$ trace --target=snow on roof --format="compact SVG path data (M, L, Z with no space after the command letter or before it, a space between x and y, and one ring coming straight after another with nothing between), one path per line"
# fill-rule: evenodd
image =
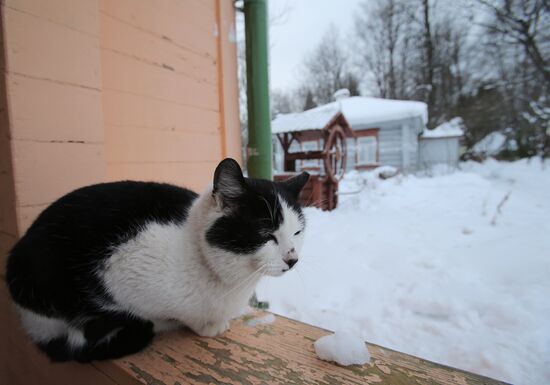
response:
M459 137L464 135L464 123L462 117L456 117L448 121L443 123L432 130L424 130L421 138L438 138L455 137Z
M420 117L425 125L428 120L427 104L416 101L408 101L384 99L371 97L354 96L324 105L315 109L338 109L341 104L341 109L344 115L352 127L370 125L378 123L403 119L413 117Z
M408 101L384 99L371 97L354 96L354 97L345 98L300 113L280 114L272 121L272 132L277 133L293 131L301 131L311 129L322 129L335 115L338 111L342 111L344 116L352 128L359 128L385 122L415 117L420 117L425 125L428 119L428 112L426 103L415 101Z
M301 131L313 129L324 129L330 121L340 112L336 109L319 110L317 108L298 113L278 114L271 124L272 133L275 134L279 133Z

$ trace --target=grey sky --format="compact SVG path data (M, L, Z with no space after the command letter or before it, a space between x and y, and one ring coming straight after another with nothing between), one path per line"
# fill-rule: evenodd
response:
M269 9L270 15L279 15L282 9L288 8L288 12L284 20L277 20L276 25L272 26L270 30L271 49L270 54L270 80L272 89L285 89L294 88L299 78L303 58L319 41L321 37L331 23L338 27L343 38L347 35L353 23L353 13L357 11L358 4L365 0L269 0Z

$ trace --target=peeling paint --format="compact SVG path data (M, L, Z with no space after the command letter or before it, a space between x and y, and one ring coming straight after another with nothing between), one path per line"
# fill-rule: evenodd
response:
M138 377L139 378L145 380L147 385L167 385L166 383L162 381L157 379L149 373L130 363L130 368Z
M282 317L276 317L276 323L251 328L246 323L267 313L257 312L254 317L246 316L233 322L231 328L221 336L214 338L202 338L187 332L178 332L160 335L151 347L143 352L116 363L133 376L149 385L165 385L159 378L173 385L190 384L302 384L323 385L354 384L384 384L407 385L411 384L478 385L495 385L504 383L437 364L375 345L369 344L373 364L342 367L317 359L313 349L313 342L327 332L321 329Z

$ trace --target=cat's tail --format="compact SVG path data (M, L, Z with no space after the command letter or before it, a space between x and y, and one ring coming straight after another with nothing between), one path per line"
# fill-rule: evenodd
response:
M100 338L93 338L93 333L85 333L86 341L78 347L66 336L62 336L51 340L46 343L37 343L38 347L48 355L50 359L54 362L77 361L83 363L98 360L114 359L129 355L140 351L150 344L154 336L153 322L133 318L135 319L129 320L122 326L118 327Z

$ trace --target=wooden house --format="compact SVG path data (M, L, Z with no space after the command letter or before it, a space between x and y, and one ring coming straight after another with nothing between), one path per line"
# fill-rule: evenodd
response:
M355 136L343 114L337 110L327 109L321 111L311 110L296 114L289 114L278 116L272 123L272 133L277 139L282 151L283 171L275 174L275 180L284 180L297 170L308 171L311 175L307 184L301 194L301 202L307 206L315 206L324 210L331 210L336 208L338 183L346 170L346 164L348 160L347 149L347 141Z
M419 165L421 169L431 170L434 166L448 170L452 170L457 169L460 155L460 141L464 135L464 123L460 117L456 117L446 122L431 130L426 130L419 136Z
M353 97L344 97L340 96L338 100L300 113L279 115L273 122L274 126L278 120L294 119L300 120L302 114L321 114L325 111L341 111L350 125L355 134L353 138L348 139L348 156L347 169L369 169L382 165L394 166L403 172L415 172L418 168L418 136L424 131L427 120L427 104L420 102L382 99L378 98L357 96ZM275 163L278 170L281 166L281 148L275 148Z

